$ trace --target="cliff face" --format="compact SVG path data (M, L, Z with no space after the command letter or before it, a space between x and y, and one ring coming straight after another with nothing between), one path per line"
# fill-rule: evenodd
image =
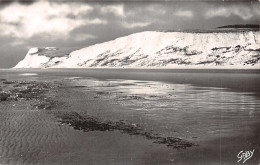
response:
M138 33L107 42L91 46L77 50L65 49L67 50L50 47L46 48L34 48L30 49L25 58L14 67L16 68L77 68L100 67L123 67L127 68L138 67L144 68L149 67L172 68L213 68L217 67L234 68L241 68L245 67L250 68L260 68L260 31L248 31L246 32L230 32L202 33L168 32L146 32Z

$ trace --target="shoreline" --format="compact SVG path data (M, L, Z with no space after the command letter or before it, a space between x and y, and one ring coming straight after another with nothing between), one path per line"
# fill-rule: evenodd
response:
M232 72L230 73L236 72L241 73L245 72L246 73L250 72L255 73L260 73L260 69L259 67L255 68L249 68L251 67L245 68L222 68L218 67L214 68L200 68L196 67L192 68L184 68L186 67L180 68L147 68L149 67L142 68L134 67L136 68L131 68L113 67L109 68L97 67L91 67L89 68L12 68L0 69L0 70L4 70L6 71L10 70L11 71L25 71L23 70L31 71L40 70L38 71L42 71L61 70L59 69L66 70L106 70L111 71L115 70L128 71L140 71L145 70L143 71L159 72L163 71L172 72L203 72L211 72L216 73L221 72L219 73Z

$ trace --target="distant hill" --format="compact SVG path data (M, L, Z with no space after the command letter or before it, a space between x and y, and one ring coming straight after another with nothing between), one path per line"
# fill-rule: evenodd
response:
M219 29L226 28L243 28L248 29L248 28L252 29L250 28L255 29L260 29L260 25L258 24L241 24L237 25L230 25L218 27Z

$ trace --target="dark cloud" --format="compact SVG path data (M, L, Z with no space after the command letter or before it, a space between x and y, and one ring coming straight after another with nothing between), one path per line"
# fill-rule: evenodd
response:
M0 0L0 4L7 4L11 3L16 2L23 4L30 4L35 2L37 0Z

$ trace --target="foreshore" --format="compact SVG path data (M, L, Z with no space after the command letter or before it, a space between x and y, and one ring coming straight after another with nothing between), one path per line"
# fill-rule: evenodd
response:
M234 164L237 160L236 156L241 150L250 149L255 149L255 156L247 162L255 163L259 162L259 131L259 92L258 87L259 77L257 73L237 73L215 74L209 73L155 72L151 71L145 72L90 70L79 71L69 70L37 70L23 71L8 70L1 72L0 79L1 92L0 111L0 164L113 164ZM240 104L242 100L245 104Z
M170 154L175 149L183 149L196 145L178 137L164 137L159 134L132 123L126 115L113 113L113 108L121 108L117 105L112 105L105 101L98 99L91 93L84 95L90 98L85 98L86 103L75 102L77 98L82 97L82 93L77 93L77 90L69 88L79 88L77 87L72 87L65 83L56 81L52 82L26 81L0 79L1 89L0 94L1 100L0 104L1 122L1 137L0 164L44 164L48 163L55 164L70 164L73 162L83 164L90 160L95 164L99 162L103 162L111 161L111 164L122 162L125 164L138 164L142 162L151 162L148 164L167 163L171 163L173 159ZM158 155L153 159L148 158L158 151ZM92 142L102 144L104 146L93 146ZM96 157L102 152L103 161ZM105 149L108 144L111 151ZM141 153L135 156L135 152ZM161 156L165 152L169 154ZM112 157L110 151L114 154ZM75 146L79 146L78 150Z

